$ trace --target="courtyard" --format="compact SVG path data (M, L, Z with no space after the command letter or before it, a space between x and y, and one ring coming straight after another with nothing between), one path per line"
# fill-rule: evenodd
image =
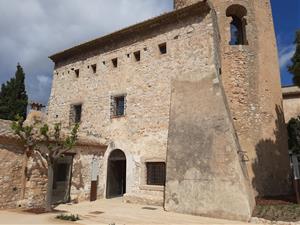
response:
M53 213L41 214L34 214L22 211L23 210L6 210L0 211L0 224L108 224L165 224L241 224L241 222L208 218L204 217L165 212L162 207L123 203L121 197L108 200L100 200L93 202L83 202L79 204L58 205ZM80 220L76 222L65 222L54 217L62 213L79 215Z

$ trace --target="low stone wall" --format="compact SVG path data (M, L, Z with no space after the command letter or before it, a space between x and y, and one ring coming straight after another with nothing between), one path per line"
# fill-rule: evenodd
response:
M0 166L0 208L16 208L18 205L18 201L22 198L23 182L22 172L22 168L24 157L22 149L19 145L11 143L6 140L1 140L0 149L0 157L1 161Z
M27 163L27 168L25 172L26 178L26 183L25 196L23 201L22 202L22 206L25 207L31 208L40 207L44 207L46 194L47 192L47 164L45 160L38 154L37 153L28 158Z

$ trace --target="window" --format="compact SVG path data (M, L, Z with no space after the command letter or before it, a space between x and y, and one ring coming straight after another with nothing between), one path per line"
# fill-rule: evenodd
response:
M229 44L232 45L247 45L248 43L246 37L246 27L247 23L245 18L243 18L247 15L247 11L246 8L240 5L232 5L227 9L226 13L227 17L231 17L232 19L231 23L230 24L230 39Z
M126 100L125 95L121 95L123 96L116 96L112 97L112 117L120 117L125 115L125 103L126 105L125 98Z
M72 125L76 123L80 123L81 122L82 106L83 105L80 104L76 105L71 105L70 120L70 125Z
M165 43L163 43L159 45L160 54L166 54L167 52L167 44Z
M79 69L76 69L75 72L76 78L79 78Z
M118 66L118 60L119 59L116 58L112 59L112 61L113 67L117 68Z
M93 73L96 73L97 71L97 64L95 64L91 65L91 66Z
M140 51L136 51L135 53L134 51L134 55L135 59L137 62L140 61L141 57L141 55Z
M148 162L146 163L147 175L147 185L156 185L163 186L165 185L166 175L166 170L165 163L163 162Z

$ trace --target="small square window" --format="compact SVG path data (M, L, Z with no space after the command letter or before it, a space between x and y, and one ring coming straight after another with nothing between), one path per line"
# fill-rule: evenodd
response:
M95 64L91 65L91 66L93 73L96 73L97 71L97 64Z
M117 68L118 66L118 58L116 58L112 59L112 61L113 67Z
M141 55L140 51L136 51L135 53L134 51L134 55L135 59L137 62L141 60Z
M146 163L147 175L147 185L154 185L163 186L165 185L166 177L166 167L164 162L148 162Z
M160 54L166 54L167 52L167 44L165 43L163 43L159 45Z
M116 96L112 97L112 107L111 109L112 113L112 117L121 117L125 115L125 106L126 102L125 95L121 95L123 96Z
M79 78L79 69L76 69L75 72L76 78Z

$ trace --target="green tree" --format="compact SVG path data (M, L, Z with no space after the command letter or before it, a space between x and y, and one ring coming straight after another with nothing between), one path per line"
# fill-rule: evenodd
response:
M21 117L18 117L18 120L13 122L11 127L15 134L20 138L24 145L26 156L27 158L33 156L35 152L40 155L47 163L48 174L47 193L46 198L45 209L47 212L52 211L52 197L53 187L54 165L57 159L64 156L64 154L71 150L75 146L77 139L77 135L79 127L79 124L75 124L72 130L66 135L62 134L61 129L61 124L59 123L55 124L52 128L48 125L41 122L36 121L31 125L26 125Z
M0 94L0 119L11 120L15 120L16 116L19 115L24 118L26 117L28 100L28 97L26 93L25 86L25 74L22 67L18 63L16 72L15 77L10 79L6 84L2 84Z
M299 154L300 152L300 116L299 116L295 118L291 118L289 122L288 123L287 127L288 133L288 143L289 151L290 149L293 153L294 154Z
M295 42L294 42L296 46L296 50L294 55L291 60L292 62L292 64L288 66L288 68L289 72L293 74L293 80L296 85L300 86L300 31L299 29L296 33L296 37Z

